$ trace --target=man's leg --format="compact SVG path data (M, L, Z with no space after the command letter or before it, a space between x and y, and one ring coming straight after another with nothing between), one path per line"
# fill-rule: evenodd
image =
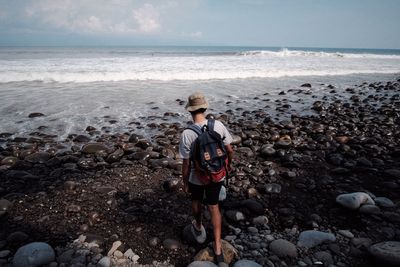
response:
M196 222L196 226L198 230L201 229L202 223L202 205L201 201L197 200L192 200L192 213L194 217Z
M215 253L218 255L222 254L221 253L221 225L222 221L221 219L221 215L218 204L214 205L208 205L209 211L210 211L213 228L214 237L215 243Z

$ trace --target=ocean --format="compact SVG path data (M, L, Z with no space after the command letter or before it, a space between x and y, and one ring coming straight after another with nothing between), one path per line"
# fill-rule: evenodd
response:
M189 94L195 91L203 91L207 96L213 113L224 113L227 109L254 108L253 98L267 94L273 102L281 91L299 87L303 83L312 83L314 94L326 92L328 83L341 89L366 82L398 80L400 71L400 50L311 48L247 47L152 47L0 47L0 132L9 132L17 136L25 136L39 128L62 139L72 133L84 133L88 124L97 128L105 127L107 131L130 131L146 132L142 126L144 118L151 118L160 123L165 112L178 113L177 122L189 117L178 100L185 100ZM42 112L45 117L27 118L31 112ZM306 106L292 106L300 112L305 112ZM271 103L271 115L275 116L273 105Z

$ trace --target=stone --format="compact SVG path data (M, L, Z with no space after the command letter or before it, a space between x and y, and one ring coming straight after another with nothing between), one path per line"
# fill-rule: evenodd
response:
M386 208L392 208L396 206L389 198L383 197L378 197L374 199L375 203L379 206Z
M174 239L165 239L163 242L163 246L167 249L173 250L177 250L181 246L180 242Z
M281 187L282 189L281 185L274 183L268 183L270 184L266 184L265 188L267 193L275 194L279 194L281 191Z
M252 221L254 225L267 225L269 221L268 218L268 217L261 215L263 216L259 216L254 218L253 219Z
M354 192L356 193L342 194L338 196L337 195L336 202L339 204L347 208L355 210L359 208L360 208L361 205L366 204L370 204L375 205L375 203L371 197L366 193L362 192Z
M100 143L88 143L90 144L86 144L82 149L82 152L86 154L93 154L101 152L103 152L103 153L108 151L108 148L104 145Z
M235 267L262 267L261 265L255 262L250 260L243 259L238 261L232 266Z
M334 242L336 241L336 237L332 234L313 230L308 230L300 233L299 240L297 244L299 247L312 248L326 242Z
M2 250L4 251L0 251L0 258L5 258L9 256L11 252L10 250Z
M42 164L46 162L50 159L51 155L49 153L45 152L38 152L31 154L25 157L25 160L32 163L40 163Z
M385 170L384 173L389 176L396 179L400 179L400 170L398 169L387 169L389 170Z
M191 263L186 267L216 267L218 266L213 263L214 262L207 261L195 261Z
M379 207L375 205L365 204L366 205L362 205L359 210L361 213L368 214L379 214L380 212L380 211Z
M284 239L278 239L273 241L272 241L269 247L272 252L279 257L286 258L284 257L296 258L297 256L297 249L295 245L288 241Z
M20 244L27 240L28 240L29 236L25 233L21 231L17 231L12 233L7 237L7 242L13 244Z
M102 258L98 261L97 266L100 267L110 267L111 265L111 258L106 256Z
M118 240L118 241L113 242L113 244L111 248L108 252L107 255L108 257L112 256L115 251L122 245L122 242Z
M241 205L244 207L251 213L257 215L262 215L264 212L264 208L262 204L257 201L253 199L247 199L243 201L242 200Z
M160 243L160 239L157 237L152 237L151 239L150 237L149 244L150 246L154 247L159 245Z
M0 165L2 165L13 166L18 160L18 158L11 156L7 156L9 157L6 157L1 160L1 164Z
M384 263L388 263L393 265L394 266L400 266L400 242L398 241L385 241L387 242L383 242L372 245L369 249L369 253L378 260Z
M333 262L334 263L332 255L329 252L325 251L319 251L315 253L313 255L315 259L322 262L324 266L332 266Z
M245 219L245 217L242 212L234 210L229 210L225 212L226 217L232 221L239 222L237 221L241 221Z
M45 116L43 113L37 112L33 112L35 113L31 113L27 116L30 118L33 118Z
M238 254L238 251L228 242L224 240L221 240L222 252L223 250L224 258L226 263L230 264L233 260ZM195 255L194 260L195 261L208 261L213 262L214 260L215 255L213 249L209 247L208 247L201 250Z
M124 256L130 260L135 263L137 263L137 261L138 261L140 257L133 252L132 249L128 249L123 255Z
M352 233L348 230L339 230L338 233L343 236L350 239L354 238L354 234Z
M304 87L311 88L312 87L310 83L305 83L303 84L299 87Z
M55 260L55 253L52 247L46 243L40 242L34 242L21 247L20 247L15 254L13 258L13 267L34 267L49 264Z
M0 199L0 218L4 215L12 208L13 204L9 201L6 199Z

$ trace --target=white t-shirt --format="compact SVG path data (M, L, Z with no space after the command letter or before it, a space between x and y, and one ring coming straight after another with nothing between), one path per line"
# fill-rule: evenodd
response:
M189 129L185 129L182 133L179 146L179 154L180 158L185 159L190 159L190 154L191 144L195 141L198 136L193 130ZM223 141L225 145L229 145L233 140L232 136L224 125L219 121L215 119L214 131L220 134L221 138L224 138ZM196 175L194 170L194 166L192 166L189 178L189 182L193 184L199 185L203 185ZM200 128L207 124L208 120L206 120L200 123L194 123L199 126Z

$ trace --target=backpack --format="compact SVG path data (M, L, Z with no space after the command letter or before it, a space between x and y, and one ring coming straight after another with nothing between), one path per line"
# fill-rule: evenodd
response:
M202 183L206 185L212 182L216 183L221 181L224 177L228 178L228 172L227 168L228 162L228 158L225 146L223 142L223 138L214 129L215 120L210 120L202 127L194 124L187 128L194 131L198 136L191 146L190 158L196 172L197 176Z

